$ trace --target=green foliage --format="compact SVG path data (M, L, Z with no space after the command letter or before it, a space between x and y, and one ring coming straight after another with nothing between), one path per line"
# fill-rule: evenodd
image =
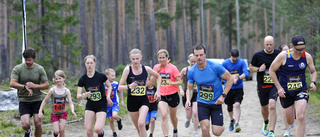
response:
M79 3L74 1L73 4L68 4L67 1L56 2L49 0L42 0L43 6L37 2L30 1L26 1L27 15L27 31L28 43L31 43L27 46L34 48L37 52L37 63L43 66L52 66L50 67L45 67L47 74L50 79L52 75L59 67L60 60L64 60L73 64L76 65L79 63L75 60L81 53L82 46L76 45L78 37L74 32L68 32L68 28L74 27L80 23L80 20L77 19L77 14ZM22 38L21 33L21 29L19 29L7 35L11 38L21 40ZM8 2L13 8L14 10L21 11L21 2L13 3L15 2ZM9 17L11 19L21 23L21 16L19 13L18 15ZM41 17L39 17L39 9L44 9L44 11L41 11ZM21 62L20 59L16 61L17 63Z
M10 91L11 89L11 87L4 85L0 85L0 89L6 91Z
M160 27L164 29L166 29L170 26L170 22L175 18L173 16L172 18L168 12L155 12L154 16L156 21L155 23L156 27Z
M122 65L121 65L117 66L117 67L115 71L116 71L116 76L118 77L122 75L122 73L126 66Z

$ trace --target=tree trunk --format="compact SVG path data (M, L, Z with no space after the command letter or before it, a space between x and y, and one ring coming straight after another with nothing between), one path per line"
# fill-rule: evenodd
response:
M148 0L148 6L149 20L150 32L152 52L152 64L155 64L157 60L157 51L156 46L157 48L157 42L155 34L155 24L154 15L153 0Z
M140 49L140 0L135 0L135 20L136 32L136 36L135 34L136 38L136 48Z
M126 37L125 20L125 0L119 0L119 10L120 26L120 42L121 50L119 50L119 56L121 60L119 63L120 64L124 64L129 62L126 61L128 56L127 52L126 52L128 48L126 42Z
M9 68L9 49L7 43L8 45L7 36L8 32L7 31L8 26L7 21L8 21L7 16L7 9L6 4L0 3L0 55L1 59L0 70L0 84L2 80L5 80L9 78L9 73L10 75ZM4 0L4 3L6 3L6 0Z
M147 6L148 4L148 0L144 0L143 5L143 13L144 11L143 18L143 39L144 45L143 43L144 47L143 50L144 59L144 63L147 64L151 61L149 60L152 59L152 50L151 48L149 38L150 40L150 35L148 33L150 28L147 26L149 26L148 23L149 25L148 10ZM150 65L151 67L151 64Z
M88 41L86 25L86 19L85 0L80 0L79 17L81 20L79 27L80 30L79 31L80 34L78 35L80 36L79 41L80 41L79 43L82 47L83 45L80 61L81 74L85 72L84 60L85 56L87 56L89 54L88 51Z
M264 20L265 32L265 36L269 35L268 34L268 27L267 16L266 7L263 8L264 14ZM265 0L263 0L263 3L266 5L267 4Z
M171 57L172 55L172 60L175 61L177 61L177 55L178 55L176 51L177 46L176 45L176 25L175 21L177 20L172 20L170 24L171 24L170 28L171 34L170 32L171 36L171 37L167 38L170 39L168 38L172 39L170 40L171 44L170 42L172 52ZM170 6L170 16L173 17L175 16L176 10L176 0L171 0L170 3L171 1Z
M191 49L191 46L189 46L188 39L189 41L188 35L189 37L187 23L186 10L185 12L186 4L186 0L182 0L182 5L183 9L182 7L183 22L184 39L184 47L185 55L185 59L188 59L188 53L192 53L192 51L188 49Z
M101 19L101 11L100 0L96 0L96 44L95 48L96 52L95 51L97 59L100 63L98 63L96 68L100 73L102 70L102 65L104 64L102 60L103 51L102 46L103 42L102 44L102 36ZM104 53L107 54L109 53Z

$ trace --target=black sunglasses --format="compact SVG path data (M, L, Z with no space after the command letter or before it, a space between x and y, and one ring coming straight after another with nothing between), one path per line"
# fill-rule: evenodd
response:
M295 47L294 47L297 51L301 51L305 50L306 47L298 49Z

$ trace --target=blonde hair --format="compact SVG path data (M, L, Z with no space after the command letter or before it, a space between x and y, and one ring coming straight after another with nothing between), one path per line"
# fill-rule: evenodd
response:
M192 52L188 57L188 62L190 65L190 59L195 56L194 55Z
M55 71L54 75L53 82L56 83L55 78L58 76L63 78L66 79L66 77L65 73L61 70L56 70L58 71ZM65 82L64 85L65 86L66 86Z
M131 56L133 54L140 54L142 57L142 53L139 49L135 48L133 49L129 52L129 56Z
M160 49L157 54L159 57L159 54L163 53L167 56L165 57L169 57L169 54L167 50L165 49Z
M96 61L96 57L93 55L87 55L84 59L85 63L88 58L94 59L93 60L95 63Z
M109 68L105 70L105 74L108 75L112 72L117 73L111 68Z

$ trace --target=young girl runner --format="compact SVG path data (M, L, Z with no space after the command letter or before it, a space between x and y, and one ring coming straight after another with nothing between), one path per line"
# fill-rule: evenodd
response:
M68 113L65 106L66 106L66 99L68 99L72 115L76 118L76 115L74 111L74 106L72 101L71 94L70 90L65 87L65 83L64 82L66 78L65 74L62 70L57 70L54 75L53 81L56 85L51 88L45 98L42 102L39 111L39 118L42 119L43 117L43 110L46 103L49 100L50 96L52 101L51 114L51 120L53 124L53 128L54 132L53 133L54 137L57 137L60 133L60 137L64 137L65 135L65 127L67 120L67 115Z
M112 106L113 104L110 98L110 96L112 88L110 84L107 80L107 78L105 74L95 71L96 62L96 58L92 55L89 55L85 57L85 59L86 73L79 79L77 93L77 99L79 100L84 98L88 99L87 100L85 111L85 123L84 123L86 130L87 137L93 137L93 125L95 121L95 125L94 127L95 131L98 135L98 137L103 137L104 133L103 129L105 124L107 108L107 101L109 106ZM105 89L104 82L108 89L108 93L106 98L105 92ZM81 94L83 86L85 89L85 93Z
M157 79L157 91L155 95L155 100L160 99L160 89L161 77L154 71L149 67L141 64L140 63L142 59L142 54L140 50L138 49L132 49L129 54L130 60L131 60L131 64L127 66L126 67L123 72L122 75L118 89L120 91L128 90L127 107L128 110L131 118L137 130L140 137L147 137L147 134L145 126L145 121L149 108L149 101L146 92L146 82L148 74L152 75L153 76ZM127 84L124 84L126 80Z

